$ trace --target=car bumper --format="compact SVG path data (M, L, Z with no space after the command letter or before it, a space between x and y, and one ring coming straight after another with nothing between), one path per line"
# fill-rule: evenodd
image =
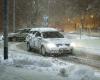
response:
M66 48L59 48L49 49L45 52L52 54L63 54L72 53L73 49L72 47L68 47Z

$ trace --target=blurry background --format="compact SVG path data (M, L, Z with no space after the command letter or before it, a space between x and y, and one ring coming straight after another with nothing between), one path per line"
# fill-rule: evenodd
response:
M16 29L22 28L25 27L34 27L35 25L39 26L44 24L44 17L47 17L48 19L48 25L62 30L66 32L69 31L78 31L81 27L83 31L100 31L100 0L15 0L15 6L16 4L15 11L13 11L14 5L14 0L9 0L9 31L13 31L13 12L15 12L15 23ZM2 23L3 15L2 11L3 7L2 7L3 5L2 0L0 0L0 30L2 33L2 27L3 29Z

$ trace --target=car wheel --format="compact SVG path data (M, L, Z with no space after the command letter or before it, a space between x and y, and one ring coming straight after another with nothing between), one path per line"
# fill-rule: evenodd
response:
M27 50L30 51L32 50L29 43L27 43Z
M45 47L42 46L41 49L41 54L44 56L46 56L46 51Z

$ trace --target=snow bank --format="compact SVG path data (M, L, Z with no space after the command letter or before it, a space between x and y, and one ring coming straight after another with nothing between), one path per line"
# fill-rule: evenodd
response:
M66 80L97 80L98 79L96 75L95 77L95 73L94 70L89 67L81 65L73 65L75 66L65 67L67 68L62 68L60 69L60 73L59 74L64 77L66 77Z
M36 70L40 72L46 72L50 74L51 73L53 74L51 75L56 75L58 76L65 77L66 80L96 80L96 77L95 72L91 67L80 65L74 64L59 60L57 58L47 57L46 58L38 56L34 56L23 54L17 53L16 55L12 53L12 54L9 55L9 59L4 61L1 55L0 56L1 57L0 60L0 64L3 65L8 65L10 66L24 68L22 69ZM1 71L2 70L4 69L2 68L4 67L0 66L0 73Z
M5 67L10 66L16 68L20 68L20 70L31 71L35 71L40 73L41 74L47 74L47 76L51 75L55 76L54 75L57 77L59 76L63 78L64 79L59 79L59 78L56 80L100 80L99 74L100 74L99 70L98 73L90 67L76 64L67 62L65 61L60 60L56 58L50 57L46 57L33 55L29 55L27 51L25 54L22 54L20 51L16 50L18 51L14 50L10 50L12 51L9 51L9 59L7 60L3 60L3 55L4 54L0 53L0 73L3 73L1 74L0 74L0 80L6 80L5 78L7 77L1 76L6 74L7 76L10 76L8 80L12 80L14 79L10 79L13 78L11 75L8 75L7 75L7 71L8 72L10 73L8 69L7 68L5 72ZM16 78L15 80L18 80L17 76L18 77L15 72L11 72L12 75L13 73L13 76L17 77ZM22 73L26 75L28 73ZM1 50L0 48L0 52L2 52ZM36 73L32 73L30 74L34 74ZM25 76L21 75L24 77L27 77ZM1 79L2 77L4 78L2 79ZM21 77L20 80L22 79ZM54 80L56 79L51 79Z
M94 76L94 72L91 68L84 66L79 66L72 71L71 72L68 78L70 79L68 80L96 80L96 77Z

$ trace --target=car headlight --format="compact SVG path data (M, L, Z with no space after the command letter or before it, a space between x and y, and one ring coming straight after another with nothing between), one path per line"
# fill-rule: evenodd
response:
M76 47L76 44L75 43L71 43L70 46L72 47Z
M56 46L56 45L52 43L48 43L47 46L49 48L55 48Z

